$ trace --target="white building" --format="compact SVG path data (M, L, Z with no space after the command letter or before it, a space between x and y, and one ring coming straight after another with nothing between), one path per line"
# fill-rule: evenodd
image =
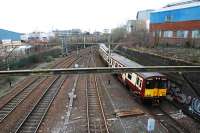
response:
M128 20L126 26L127 33L128 31L130 33L131 32L143 30L146 30L146 25L145 21L141 20Z
M150 13L155 10L149 9L148 10L144 10L140 11L137 12L137 20L142 21L144 21L146 24L146 28L149 32L150 26Z
M21 35L21 40L27 42L25 41L33 40L48 41L50 36L54 36L53 35L52 33L36 32L31 32L33 33L29 33Z

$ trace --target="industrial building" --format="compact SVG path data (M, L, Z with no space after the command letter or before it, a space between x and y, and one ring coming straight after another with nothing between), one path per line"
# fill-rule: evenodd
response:
M146 31L149 31L150 26L149 28L150 22L150 13L154 11L155 10L149 9L148 10L144 10L140 11L137 12L137 17L136 17L138 21L144 21L146 25L146 27L144 27L148 30Z
M6 43L7 42L11 43L9 42L16 41L20 41L20 35L22 34L15 32L2 29L0 29L0 44L4 43L5 42Z
M127 33L128 31L129 33L143 30L146 30L146 22L142 20L128 20L126 26Z
M47 43L50 35L48 34L50 33L38 32L34 32L30 33L21 35L21 40L22 42L33 43Z
M186 45L184 46L200 47L200 1L194 0L196 1L184 1L183 2L170 4L161 9L151 12L150 17L150 30L152 33L154 39L154 43L159 44L176 45L181 46Z

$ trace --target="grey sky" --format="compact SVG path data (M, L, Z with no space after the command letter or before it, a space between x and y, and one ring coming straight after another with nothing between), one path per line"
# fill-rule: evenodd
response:
M179 0L117 0L0 0L0 6L1 4L0 13L0 28L7 29L19 32L29 32L37 30L38 31L49 31L53 29L67 29L78 28L89 31L99 30L101 31L106 28L112 28L124 24L129 19L135 19L138 10L151 9L158 9L164 6L169 3L174 2Z

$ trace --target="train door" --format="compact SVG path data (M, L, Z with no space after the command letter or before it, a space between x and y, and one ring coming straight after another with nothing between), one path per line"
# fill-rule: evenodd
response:
M123 83L125 83L126 75L126 73L123 73L122 76Z

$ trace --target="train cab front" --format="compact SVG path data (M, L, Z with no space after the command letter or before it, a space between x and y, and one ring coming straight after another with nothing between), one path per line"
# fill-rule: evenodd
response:
M144 99L152 102L153 103L157 103L159 104L166 95L167 94L168 82L167 78L163 77L152 77L154 78L150 78L146 79L144 94Z

